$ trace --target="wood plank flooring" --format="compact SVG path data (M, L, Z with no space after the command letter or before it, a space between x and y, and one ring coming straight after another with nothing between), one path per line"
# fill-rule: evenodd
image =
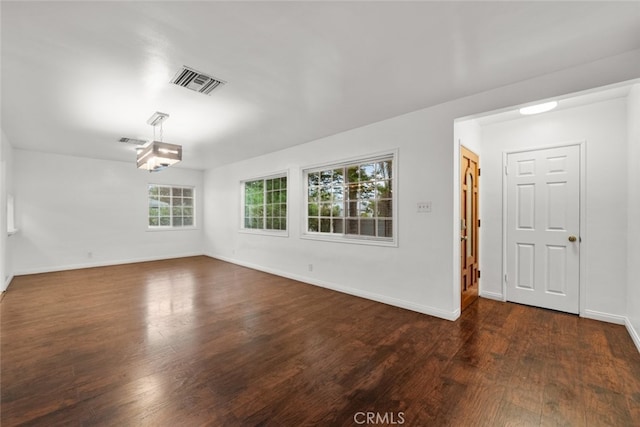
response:
M623 327L540 309L482 299L471 305L455 323L308 285L204 257L173 260L16 277L1 304L1 426L28 425L190 426L301 425L338 426L400 424L415 426L640 426L640 355Z

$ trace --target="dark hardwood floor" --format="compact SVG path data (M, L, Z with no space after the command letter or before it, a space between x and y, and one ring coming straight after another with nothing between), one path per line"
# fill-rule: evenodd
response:
M173 260L16 277L1 304L1 425L225 426L256 425L290 426L313 425L339 426L366 425L366 421L415 426L640 426L640 356L624 328L551 311L482 299L471 305L455 323L281 278L205 257Z

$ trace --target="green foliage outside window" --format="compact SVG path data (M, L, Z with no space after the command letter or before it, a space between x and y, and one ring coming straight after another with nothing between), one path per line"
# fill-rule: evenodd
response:
M307 173L307 230L311 232L365 236L383 238L393 238L393 194L392 159L369 162L331 168Z
M194 189L189 187L159 186L161 185L150 184L148 188L149 213L148 224L151 228L162 227L170 228L173 227L191 227L195 225L194 218Z
M244 182L244 229L280 230L287 230L287 176L262 179Z

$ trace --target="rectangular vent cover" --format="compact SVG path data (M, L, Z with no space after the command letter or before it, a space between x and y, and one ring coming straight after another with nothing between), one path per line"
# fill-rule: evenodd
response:
M185 88L208 95L216 88L226 83L226 82L199 72L184 65L183 68L179 70L171 82L179 86L185 87Z
M136 145L142 145L148 142L149 141L139 139L123 137L122 136L119 140L119 142L124 143Z

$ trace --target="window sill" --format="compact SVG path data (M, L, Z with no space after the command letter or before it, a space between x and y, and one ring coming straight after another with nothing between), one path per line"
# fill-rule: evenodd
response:
M198 227L192 226L194 227L148 227L146 231L151 232L175 231L187 231L198 230Z
M260 235L278 237L289 237L289 232L286 230L270 230L244 229L243 228L239 229L239 233L247 234Z
M364 245L387 247L398 247L398 243L396 239L385 240L372 238L360 237L348 237L344 235L326 235L319 233L310 233L308 232L301 235L302 239L323 241L337 243Z

